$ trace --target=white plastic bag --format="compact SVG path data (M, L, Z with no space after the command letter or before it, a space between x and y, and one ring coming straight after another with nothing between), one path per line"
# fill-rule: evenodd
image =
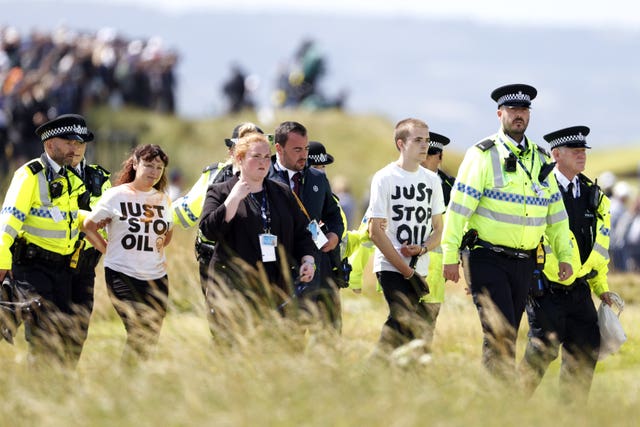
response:
M619 317L624 308L624 302L620 296L615 293L611 293L612 299L618 310L617 314L610 306L601 301L598 311L598 321L601 339L599 355L598 360L603 360L607 356L618 351L621 346L627 339L626 335L620 322Z

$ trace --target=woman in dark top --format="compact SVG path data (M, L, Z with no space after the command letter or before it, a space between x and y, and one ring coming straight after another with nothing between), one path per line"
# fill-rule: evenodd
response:
M229 290L237 291L252 301L254 305L281 306L292 294L292 281L308 282L312 280L315 270L314 255L317 249L307 228L308 222L292 192L287 186L266 178L270 164L270 146L265 136L257 133L252 133L236 141L233 157L241 174L225 182L212 185L207 192L199 227L206 238L216 242L214 253L210 265L210 274L213 279L207 288L207 300L213 313L216 309L216 300L222 295L227 295ZM261 271L265 273L268 284L263 283L264 276L253 274Z

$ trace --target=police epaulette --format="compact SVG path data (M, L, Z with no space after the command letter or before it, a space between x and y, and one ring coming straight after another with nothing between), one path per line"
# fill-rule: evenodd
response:
M27 164L27 166L34 175L38 173L44 169L44 165L38 160L33 160Z
M495 145L495 140L491 139L492 138L488 138L475 144L475 146L479 148L483 151L486 151Z
M548 157L551 157L550 153L544 148L538 145L536 145L538 151Z
M90 167L96 170L101 172L104 176L110 176L111 174L110 172L101 166L96 164L91 164Z
M204 173L211 170L217 170L219 166L219 162L217 162L212 164L211 164L202 169L202 173Z

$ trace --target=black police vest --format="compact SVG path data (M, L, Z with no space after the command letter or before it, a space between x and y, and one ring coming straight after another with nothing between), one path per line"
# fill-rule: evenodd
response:
M448 205L450 200L450 194L452 189L455 182L455 178L449 175L438 169L438 174L442 182L442 186L444 201L445 209Z
M569 219L569 226L575 237L579 248L581 262L584 263L591 252L595 239L595 227L597 219L594 211L589 202L590 189L584 183L580 182L580 197L574 198L561 187L563 197L565 206Z

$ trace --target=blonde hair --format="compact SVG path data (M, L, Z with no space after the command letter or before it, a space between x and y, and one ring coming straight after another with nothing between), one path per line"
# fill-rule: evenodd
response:
M234 164L238 166L240 160L244 159L248 150L254 145L261 142L266 143L270 150L270 145L266 136L266 135L260 133L253 131L255 132L250 132L239 138L235 145L233 157Z

